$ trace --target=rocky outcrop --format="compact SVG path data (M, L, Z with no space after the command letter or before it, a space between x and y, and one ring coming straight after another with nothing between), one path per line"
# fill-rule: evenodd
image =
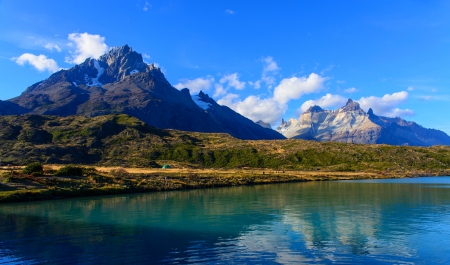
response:
M303 113L299 120L291 119L287 122L283 120L281 124L276 130L288 138L295 138L322 141L328 141L352 143L371 144L411 145L418 146L445 145L450 145L450 137L442 131L431 129L427 129L413 122L409 122L399 118L391 118L374 115L372 108L367 113L361 109L359 103L349 99L346 105L335 111L331 110L325 110L317 106L313 106Z
M80 115L88 117L110 114L128 114L158 128L203 132L224 132L241 139L283 139L284 137L275 131L260 126L230 109L220 105L203 93L191 98L188 88L181 91L171 86L160 69L153 64L148 65L143 60L142 55L134 51L126 44L125 46L113 48L97 59L89 58L82 63L66 70L62 70L53 74L47 79L30 86L20 96L7 101L0 101L0 115L29 114L67 116L72 115ZM206 109L203 105L212 106Z

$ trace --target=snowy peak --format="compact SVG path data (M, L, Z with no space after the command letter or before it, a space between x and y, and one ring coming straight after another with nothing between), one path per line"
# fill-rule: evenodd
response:
M198 106L204 110L207 110L213 106L212 102L211 101L212 99L206 94L204 94L201 90L200 93L196 95L192 95L192 99Z

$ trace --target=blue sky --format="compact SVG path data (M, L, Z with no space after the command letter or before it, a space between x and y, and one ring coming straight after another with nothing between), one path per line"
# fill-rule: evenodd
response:
M61 68L69 68L90 56L96 57L110 47L128 44L136 51L143 54L147 63L157 63L171 84L178 88L188 86L193 94L201 89L219 102L256 121L260 119L277 126L282 118L297 118L312 103L328 109L335 109L343 105L349 97L358 101L366 111L372 106L376 115L399 116L407 120L412 120L428 128L435 128L450 133L450 123L446 115L447 107L450 102L450 1L220 1L121 1L117 4L110 1L2 1L0 6L0 99L5 100L19 95L29 86L48 77L53 72Z

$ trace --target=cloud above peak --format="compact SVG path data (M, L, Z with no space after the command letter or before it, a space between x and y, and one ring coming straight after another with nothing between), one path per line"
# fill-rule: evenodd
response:
M195 94L201 91L205 91L209 90L212 86L215 80L213 77L208 75L209 76L193 79L185 79L181 82L173 86L176 88L180 90L184 88L188 88L189 89L191 94Z
M375 114L381 116L394 117L409 116L414 115L413 111L409 109L399 109L397 106L402 103L406 102L409 96L408 92L404 91L399 91L401 92L397 92L390 94L386 94L382 97L371 96L367 97L363 97L357 100L360 104L361 108L367 111L370 108L372 108Z
M315 73L311 73L308 77L304 76L300 77L294 77L283 79L278 86L274 89L274 100L282 104L286 104L289 100L300 98L302 95L320 91L323 87L323 83L327 79Z
M314 73L313 73L308 76L287 78L282 80L278 86L275 89L272 97L262 98L259 96L251 95L242 100L241 100L238 94L228 94L219 100L218 103L229 107L244 116L254 121L262 120L264 122L271 124L279 120L288 107L288 101L299 98L303 95L319 91L323 86L323 82L327 79Z
M239 81L239 75L236 73L232 73L234 74L225 75L221 78L219 82L222 84L228 83L228 87L232 87L238 90L241 90L245 88L246 82L243 82Z
M70 41L69 46L75 46L75 51L71 52L71 55L66 57L66 63L74 63L78 64L83 62L86 59L90 57L97 58L102 55L108 50L108 46L105 43L105 38L99 35L90 34L86 32L84 33L72 33L67 36Z
M32 54L28 53L25 53L20 56L16 58L12 58L17 64L22 65L29 64L36 68L37 70L41 72L46 71L52 72L52 73L57 71L61 69L60 68L57 64L55 60L48 58L44 55L41 54L37 56L37 55Z
M243 100L239 100L239 95L230 93L216 102L221 105L224 105L229 107L240 114L254 121L261 120L268 123L272 123L278 120L282 115L285 111L288 106L284 104L280 104L272 98L266 98L264 99L258 96L253 95L249 96Z

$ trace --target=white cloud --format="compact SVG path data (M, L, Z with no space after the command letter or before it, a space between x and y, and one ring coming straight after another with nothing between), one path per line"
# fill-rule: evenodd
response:
M26 64L27 63L33 66L39 71L44 71L55 72L59 70L60 70L60 68L57 64L55 60L48 58L44 55L41 55L43 54L37 56L33 54L27 53L25 53L20 56L16 58L12 58L17 64L22 65Z
M248 84L256 89L258 89L262 86L260 84L261 80L258 80L254 82L250 81L248 81Z
M244 89L246 84L245 82L241 82L239 81L239 77L237 73L233 73L233 74L226 75L221 78L219 82L222 84L228 83L228 87L233 87L238 90L240 90Z
M176 88L180 90L180 89L187 88L189 89L191 94L195 94L201 91L205 91L210 89L211 88L214 81L214 79L212 76L208 76L204 78L198 78L190 80L187 79L173 86Z
M236 13L232 10L228 9L229 10L225 10L226 15L227 14L233 15Z
M371 107L376 115L391 117L397 117L414 115L413 111L409 109L400 109L396 106L407 101L409 95L407 91L403 91L390 94L385 94L382 98L373 96L367 97L363 97L360 99L358 101L361 107L366 111Z
M344 84L347 82L344 80L337 80L336 83L340 84Z
M152 58L151 57L151 56L145 53L142 54L143 58L148 59Z
M105 38L99 35L94 35L86 33L72 33L68 35L68 38L71 42L69 46L77 45L74 52L72 52L71 56L66 57L66 62L71 63L78 63L76 64L82 63L85 59L90 57L97 58L102 55L108 50L108 46L105 43Z
M281 104L286 104L289 100L294 99L299 99L302 95L311 93L319 91L323 86L323 84L326 79L312 72L307 78L306 76L300 77L294 77L283 79L278 86L274 89L274 99Z
M408 87L407 90L409 91L413 91L415 89L412 87Z
M269 123L273 123L279 119L286 109L286 104L281 104L272 98L262 99L260 97L251 95L242 101L239 100L239 96L235 94L227 94L226 96L218 101L219 104L227 106L244 116L254 121L262 120L264 122Z
M353 93L359 91L354 87L350 87L352 88L349 88L343 91L346 93Z
M323 108L338 107L344 106L347 101L347 99L339 95L334 95L327 93L326 95L318 99L314 100L309 100L303 103L301 107L297 110L296 114L299 115L304 112L310 107L316 105L317 105Z
M223 86L219 84L215 84L215 92L213 96L215 98L226 94L227 92L227 91Z
M274 76L280 69L277 64L273 59L273 57L269 56L266 57L261 59L263 63L263 71L261 80L266 83L266 84L270 89L275 83L275 78Z
M61 48L58 45L50 43L46 43L48 44L44 45L44 49L45 48L51 51L56 50L57 52L61 52Z
M389 113L385 114L385 116L390 117L396 117L411 116L415 115L414 111L409 109L402 109L396 108L392 110Z
M324 80L326 79L316 74L312 73L309 77L294 77L287 79L283 79L275 89L273 97L267 98L263 98L252 95L240 101L238 94L228 94L219 100L218 101L219 104L227 106L244 116L254 121L262 120L264 122L271 124L279 120L288 107L287 103L292 99L297 99L303 95L317 91L322 88ZM277 67L273 67L270 69L277 69Z

